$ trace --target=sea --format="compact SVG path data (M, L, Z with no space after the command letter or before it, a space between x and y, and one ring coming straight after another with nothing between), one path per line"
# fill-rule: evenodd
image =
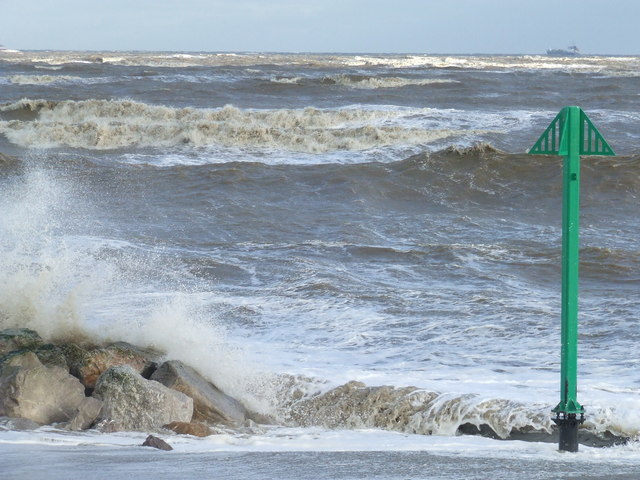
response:
M69 432L51 425L29 430L0 427L0 477L7 479L139 478L422 479L640 479L640 56L598 56L366 54L6 51L0 53L0 327L33 327L48 341L82 339L94 342L124 341L156 349L191 365L228 394L270 420L200 438L167 433L161 436L175 449L167 453L139 446L147 432ZM582 444L578 453L559 453L550 412L559 403L562 157L526 154L562 107L580 105L618 156L582 157L578 393L587 415L581 431L600 441ZM315 397L315 408L296 408Z

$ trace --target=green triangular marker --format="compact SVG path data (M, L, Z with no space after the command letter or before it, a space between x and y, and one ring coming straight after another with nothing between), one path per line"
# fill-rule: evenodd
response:
M560 155L561 140L567 138L566 131L566 120L567 112L566 108L560 111L528 153L531 154Z
M560 402L552 411L557 415L553 420L560 427L559 450L574 452L578 450L578 427L584 420L584 408L577 400L577 362L578 314L579 220L580 163L580 155L615 155L613 150L594 126L585 113L578 107L573 106L563 108L529 151L530 154L564 155L563 172L562 253L561 339L561 373Z
M609 145L584 112L580 108L581 120L581 132L580 146L581 145L580 155L589 155L614 156L615 154L613 150Z
M579 150L578 155L612 156L616 154L580 107L565 107L560 111L528 153L531 154L554 155L569 155L568 146L570 136L578 134ZM568 117L574 115L579 119L578 132L574 132L569 126Z

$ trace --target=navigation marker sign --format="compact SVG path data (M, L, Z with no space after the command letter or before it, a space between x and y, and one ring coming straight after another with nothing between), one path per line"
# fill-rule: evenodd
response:
M573 128L569 134L569 126L568 117L578 121L579 148L578 155L586 155L613 156L616 154L580 107L565 107L557 115L528 153L532 154L555 155L561 155L565 156L569 155L568 144L570 137L576 133Z
M584 420L584 408L577 400L577 358L579 233L580 155L612 156L616 154L580 107L570 106L562 109L530 150L528 154L557 155L564 155L563 172L562 254L561 336L561 389L560 402L553 410L557 417L552 420L560 427L559 447L561 451L578 452L578 427Z

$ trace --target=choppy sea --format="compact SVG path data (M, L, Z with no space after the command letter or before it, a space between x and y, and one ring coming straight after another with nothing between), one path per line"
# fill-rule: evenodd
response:
M640 228L640 57L471 56L211 53L0 51L0 326L31 326L47 339L89 337L97 341L122 340L159 349L194 366L227 393L276 422L199 439L175 435L165 438L176 449L169 453L143 450L141 433L71 433L49 427L27 432L0 431L3 478L102 478L134 475L140 478L183 478L184 472L225 478L532 478L636 478L640 477ZM630 443L604 448L582 446L578 454L560 454L554 442L503 440L514 430L552 431L551 410L559 401L561 158L525 154L563 106L580 105L619 156L582 159L581 236L578 399L586 408L585 431L597 437L626 436ZM366 386L417 387L408 402L393 396L370 400L369 415L347 398L334 398L335 416L290 414L298 400L354 381ZM390 407L405 421L380 421ZM475 428L495 438L467 434Z

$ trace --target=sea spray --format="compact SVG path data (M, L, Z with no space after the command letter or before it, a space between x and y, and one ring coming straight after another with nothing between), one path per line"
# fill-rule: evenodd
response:
M95 271L87 267L85 254L69 247L60 235L77 209L72 207L65 182L60 179L55 180L44 170L28 169L23 177L16 177L1 191L0 204L3 214L0 220L0 231L3 241L0 259L0 302L2 306L3 324L7 326L28 326L37 330L47 337L52 337L64 331L66 335L76 335L80 326L82 298L90 284L95 283ZM83 275L78 275L78 269L83 270Z
M207 305L210 294L190 293L176 283L162 294L149 292L149 280L144 274L150 267L149 263L162 263L161 258L149 253L130 251L126 243L92 241L90 220L97 212L71 183L41 168L31 167L24 176L14 178L10 188L3 188L0 200L3 215L0 220L0 233L3 243L0 261L0 328L27 327L36 330L48 341L76 341L101 344L106 342L122 340L163 351L171 358L185 361L227 392L236 397L255 412L274 415L275 401L273 389L279 388L269 374L252 363L247 352L228 341L224 328L216 322L215 314ZM118 254L107 253L115 248Z

